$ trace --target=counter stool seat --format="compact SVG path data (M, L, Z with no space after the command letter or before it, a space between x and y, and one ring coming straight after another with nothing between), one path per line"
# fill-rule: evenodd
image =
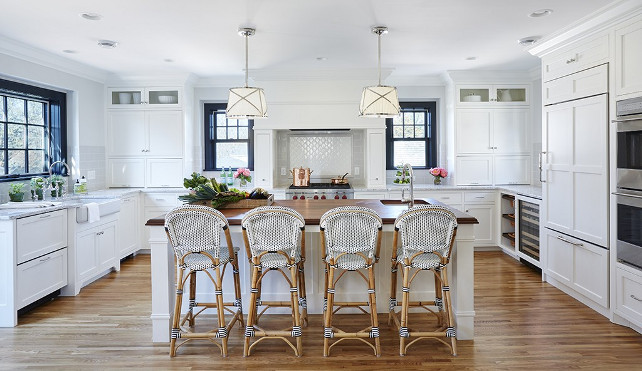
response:
M216 265L212 262L212 260L209 256L199 253L193 253L185 256L183 260L183 264L180 268L184 269L196 271L202 271L202 270L215 268ZM229 263L231 260L227 246L221 246L219 253L219 265ZM240 249L238 247L234 247L234 253L237 254Z

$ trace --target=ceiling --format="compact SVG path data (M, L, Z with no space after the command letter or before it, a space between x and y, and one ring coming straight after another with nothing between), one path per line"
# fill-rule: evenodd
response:
M0 0L1 9L0 36L116 75L193 74L202 78L222 76L242 76L244 67L244 40L236 33L240 26L256 27L256 35L249 39L249 69L269 75L271 70L281 75L286 71L304 73L322 70L329 71L375 69L377 65L377 37L369 31L372 26L386 25L390 32L382 37L382 66L398 77L420 77L437 75L446 70L526 70L538 66L538 60L517 43L518 39L530 36L547 37L615 1L609 0L441 0L184 0L64 0ZM554 10L550 16L536 18L528 17L531 12L546 8ZM102 39L118 41L115 49L100 48L96 43ZM81 18L80 13L98 13L103 19L94 21Z

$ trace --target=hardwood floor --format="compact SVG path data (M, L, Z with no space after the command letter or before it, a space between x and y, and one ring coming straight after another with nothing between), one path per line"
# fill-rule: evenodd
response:
M475 341L458 341L458 357L451 356L446 347L435 341L425 340L413 346L405 357L399 357L397 332L386 326L387 314L380 316L382 357L375 358L368 347L354 342L346 342L334 348L330 357L324 358L321 315L311 315L310 326L304 329L304 355L298 358L280 341L264 342L256 347L251 357L242 358L243 332L234 328L230 334L229 357L221 358L217 347L202 341L190 343L180 348L175 359L168 356L169 345L152 343L150 314L151 302L149 255L140 255L123 261L120 272L114 272L84 288L77 297L59 297L21 316L17 328L0 328L0 369L45 368L66 369L122 369L126 368L181 369L331 369L346 368L365 370L394 368L401 369L509 370L520 369L600 369L641 370L642 336L632 330L611 323L605 318L546 283L542 283L538 274L500 252L477 252L475 256L475 296L476 324ZM284 316L271 316L267 323L289 320ZM337 321L345 322L362 316L337 317Z

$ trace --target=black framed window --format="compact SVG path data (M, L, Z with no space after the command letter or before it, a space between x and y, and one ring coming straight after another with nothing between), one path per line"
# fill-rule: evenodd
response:
M233 168L246 167L253 171L253 120L243 119L227 119L225 111L227 104L219 103L209 103L204 105L204 134L205 170L209 171L220 170L224 167L229 167Z
M425 169L437 166L437 127L436 102L407 102L400 104L401 110L399 116L386 119L387 145L386 168L393 171L399 165L410 163L414 168Z
M51 162L66 159L66 94L51 90L6 80L0 79L0 181L6 181L29 178L34 176L47 174Z

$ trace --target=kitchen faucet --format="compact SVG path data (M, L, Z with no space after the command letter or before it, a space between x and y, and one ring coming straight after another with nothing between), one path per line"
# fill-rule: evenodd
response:
M401 201L404 202L408 202L408 207L410 208L414 207L414 175L412 167L409 163L407 163L403 165L402 172L402 181L405 180L406 174L406 169L408 169L408 172L410 179L409 187L410 191L410 197L408 200L405 196L405 189L406 188L402 189L402 197Z
M67 170L67 177L68 179L71 175L71 170L69 166L63 161L54 161L49 167L49 178L51 178L52 174L52 168L53 168L55 164L59 163L63 165L64 165ZM62 192L63 196L66 195L69 188L69 182L67 179L67 190Z

